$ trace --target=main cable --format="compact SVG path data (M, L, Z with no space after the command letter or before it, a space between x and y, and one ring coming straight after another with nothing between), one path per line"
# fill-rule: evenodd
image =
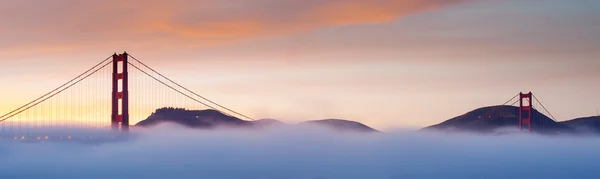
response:
M165 79L183 89L193 94L198 97L226 110L230 112L234 113L243 117L252 120L256 120L252 118L237 112L233 110L219 104L200 95L188 89L172 80L163 75L134 57L130 55L128 55L137 62L144 66ZM131 64L130 62L127 63Z
M513 97L509 100L502 105L505 105L509 103L509 102L513 100L521 94L517 94L517 95ZM514 103L513 102L513 104L514 104ZM512 107L512 104L511 105Z
M212 106L211 106L196 99L184 93L169 85L155 77L151 75L145 71L136 66L136 65L129 63L131 65L138 70L143 73L152 78L158 82L168 87L184 96L188 97L188 98L193 100L206 106L212 109L217 110L217 109Z
M552 116L552 120L556 122L557 121L555 117L551 114L541 102L535 95L532 95L535 100L539 103L546 112L547 114L548 112L548 116L549 114L551 118Z
M18 108L2 116L0 116L0 118L1 119L9 115L24 108L49 95L55 92L72 82L86 74L102 64L111 58L112 58L112 55L101 62L97 64L91 68L64 84L47 93L40 97ZM0 120L0 123L1 122L5 120Z
M43 99L36 103L13 114L8 116L9 117L2 116L3 118L0 117L0 122L2 122L31 108L57 95L73 86L86 79L90 76L94 74L108 65L112 63L113 62L110 62L103 65L99 68L90 73L91 74L86 75L80 79L73 83L67 86L63 89L56 92L56 93L46 97L47 98ZM106 60L102 61L105 62L106 62Z

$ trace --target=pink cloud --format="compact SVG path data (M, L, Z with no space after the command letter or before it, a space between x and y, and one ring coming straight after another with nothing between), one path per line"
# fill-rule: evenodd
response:
M72 46L96 46L100 44L107 46L134 41L141 43L174 43L192 45L211 45L263 36L291 34L331 26L382 23L387 23L404 16L450 4L462 2L466 0L374 0L370 1L354 0L245 0L227 1L205 0L196 1L184 0L162 1L153 0L147 1L136 0L126 1L109 0L105 1L80 1L68 0L56 1L25 0L21 1L0 1L0 23L8 25L0 30L0 37L4 39L0 46L9 47L15 51L37 49L62 49Z

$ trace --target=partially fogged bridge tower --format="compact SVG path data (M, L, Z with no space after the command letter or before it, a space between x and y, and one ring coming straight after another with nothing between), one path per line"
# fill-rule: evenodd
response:
M519 102L520 103L519 108L520 106L519 113L519 127L522 131L524 126L526 124L530 133L532 131L531 124L532 113L533 105L532 107L533 98L532 100L533 94L530 92L526 94L522 93L519 94L520 99Z
M129 110L128 69L128 55L126 52L118 55L116 54L113 55L113 63L112 86L112 105L111 126L113 131L129 132Z

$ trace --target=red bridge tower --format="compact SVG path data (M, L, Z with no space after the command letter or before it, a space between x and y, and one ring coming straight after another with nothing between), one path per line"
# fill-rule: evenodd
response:
M117 131L128 132L129 130L129 111L128 76L128 55L126 52L118 55L116 54L113 55L113 63L112 86L112 105L111 126L113 131Z
M519 126L522 132L523 128L523 125L527 125L529 132L532 132L531 123L533 105L532 107L533 98L532 100L533 94L530 92L526 94L521 93L519 94L520 98L520 107L519 114L520 112L519 119ZM524 104L524 99L527 100Z

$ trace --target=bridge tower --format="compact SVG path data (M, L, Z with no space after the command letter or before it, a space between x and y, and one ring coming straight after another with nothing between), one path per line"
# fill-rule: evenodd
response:
M129 132L129 110L128 69L128 55L126 52L122 54L114 54L112 58L113 62L112 87L112 104L111 127L113 131Z
M533 94L530 92L526 94L522 93L519 94L520 99L519 101L520 105L519 112L519 127L522 132L524 126L522 125L527 125L529 132L532 132L531 124L533 105L532 106L533 100Z

